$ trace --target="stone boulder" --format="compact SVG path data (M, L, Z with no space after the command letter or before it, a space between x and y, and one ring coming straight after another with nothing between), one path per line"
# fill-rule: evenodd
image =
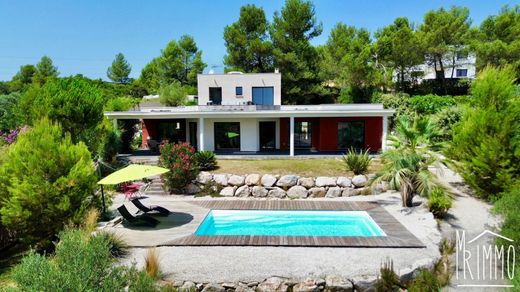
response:
M347 197L359 195L359 189L349 188L344 188L342 192L342 197Z
M268 191L265 187L255 186L252 189L252 195L255 197L266 197L268 195Z
M220 191L220 195L222 196L229 197L233 197L236 189L236 187L235 187L227 186L229 187L225 187Z
M297 185L299 176L293 175L284 175L277 181L276 185L280 187L291 187Z
M233 186L242 186L244 184L245 178L243 176L235 175L231 175L228 180L228 184L232 185Z
M351 282L344 278L339 276L334 275L330 275L325 278L326 284L326 291L337 292L349 292L354 291L354 288Z
M330 198L334 198L339 197L342 195L342 191L340 187L330 187L327 192L326 195L326 197Z
M294 285L292 291L295 292L318 292L319 290L318 285L317 285L315 280L311 278L308 278L301 282Z
M336 182L338 186L343 187L350 187L352 184L351 180L347 177L338 177L337 182Z
M308 193L305 187L301 186L292 186L287 192L287 196L290 198L295 199L302 198L306 198L308 195Z
M235 192L235 196L238 197L247 197L251 195L251 188L246 185L239 187L238 188Z
M215 182L216 183L222 186L227 186L228 184L228 179L229 175L227 174L215 174L214 176L213 174L213 179Z
M315 183L317 187L335 186L336 186L336 178L330 177L317 177Z
M213 179L213 175L212 174L208 172L203 171L199 173L196 179L197 182L202 184L206 184L212 180Z
M220 285L216 283L210 283L206 285L205 285L203 289L202 288L202 292L225 292L226 289Z
M278 187L272 188L274 189L269 190L268 195L269 197L278 198L284 198L286 196L286 192L282 189Z
M245 180L245 184L249 185L247 186L252 186L260 184L261 176L258 174L250 174L246 176Z
M357 175L352 178L352 184L357 187L363 187L367 184L368 180L366 176L364 175Z
M201 190L201 188L197 185L193 183L191 183L187 185L185 189L187 194L195 194L200 192Z
M277 179L275 176L268 174L264 174L261 179L261 184L265 187L271 187L276 183Z
M288 290L288 286L285 284L285 280L284 278L276 277L270 277L258 285L256 290L260 292L284 292Z
M314 178L310 177L302 177L304 178L300 178L297 184L307 188L311 188L314 187Z
M325 197L326 193L327 193L325 188L323 187L312 187L314 188L310 188L308 192L309 192L309 197L316 198Z
M180 291L195 291L196 289L196 284L193 282L189 281L185 281L179 288Z

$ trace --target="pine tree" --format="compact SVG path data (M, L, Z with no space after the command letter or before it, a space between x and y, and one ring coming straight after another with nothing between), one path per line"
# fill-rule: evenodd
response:
M114 82L118 83L127 84L132 80L128 77L131 71L131 65L127 61L122 53L118 53L115 58L111 65L107 71L107 77Z
M53 65L52 59L47 56L43 56L39 62L36 66L36 71L33 77L33 82L35 82L41 85L45 83L48 79L49 78L54 78L58 77L59 73L57 67Z

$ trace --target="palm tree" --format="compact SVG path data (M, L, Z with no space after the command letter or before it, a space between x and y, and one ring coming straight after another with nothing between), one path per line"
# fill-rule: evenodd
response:
M443 187L438 180L436 175L429 170L429 167L434 165L439 166L442 160L440 155L437 151L442 148L442 144L435 142L436 139L440 134L430 119L415 117L411 122L407 119L401 119L397 121L394 135L388 137L390 149L383 153L381 157L384 164L382 171L378 173L371 183L374 186L384 181L388 182L390 187L400 191L402 200L403 207L411 207L414 195L428 196L435 187Z

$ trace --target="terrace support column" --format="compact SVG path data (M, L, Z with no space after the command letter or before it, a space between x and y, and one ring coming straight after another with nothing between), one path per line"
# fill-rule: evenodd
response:
M290 156L294 156L294 117L290 117L290 135L289 139L290 145Z
M382 142L382 151L385 151L387 148L387 140L388 122L388 118L387 116L383 116L383 125Z
M198 128L199 136L198 147L198 151L204 151L204 129L205 127L204 122L204 118L200 117L202 118L199 118Z
M114 129L117 130L118 128L118 120L117 119L113 119L112 121Z

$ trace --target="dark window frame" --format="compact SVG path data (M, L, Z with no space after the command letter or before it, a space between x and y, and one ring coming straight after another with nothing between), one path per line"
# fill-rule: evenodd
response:
M349 150L351 146L352 147L356 150L364 150L366 149L365 144L366 146L366 121L364 120L339 120L337 124L337 149L340 150ZM353 145L342 147L340 139L340 124L343 123L361 123L363 124L362 147L353 147Z
M456 77L467 77L468 75L468 69L456 69ZM464 72L464 76L463 74L458 74L462 72L463 72Z
M238 96L243 96L243 87L241 86L236 86L235 89L235 95Z

